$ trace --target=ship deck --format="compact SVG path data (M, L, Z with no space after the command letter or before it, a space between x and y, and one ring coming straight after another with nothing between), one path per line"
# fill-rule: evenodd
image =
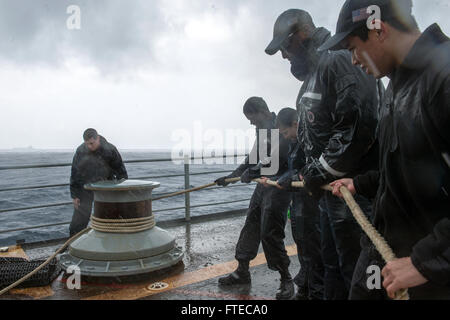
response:
M245 221L245 211L234 212L193 218L191 222L177 221L156 224L175 236L177 245L183 247L185 254L182 262L173 267L142 276L122 278L92 278L82 277L80 290L69 290L66 285L67 276L62 272L48 287L15 289L0 297L0 300L273 300L279 284L279 273L268 269L267 265L261 246L258 255L251 263L252 284L247 286L222 287L218 286L218 278L235 270L237 264L234 258L234 252L240 231ZM45 259L61 246L63 241L11 247L8 253L0 254L0 256L9 256L24 257L28 259ZM294 277L299 269L296 246L292 239L290 222L287 223L285 243L287 251L291 259L290 271ZM159 282L163 283L162 288L152 289L151 285Z

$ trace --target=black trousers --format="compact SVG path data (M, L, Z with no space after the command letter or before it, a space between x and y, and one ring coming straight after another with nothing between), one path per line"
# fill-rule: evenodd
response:
M71 237L87 227L89 223L92 210L93 200L93 193L89 191L84 191L80 198L80 203L79 208L74 210L71 223L69 229Z
M307 194L305 190L301 189L300 192L293 193L291 212L291 224L293 237L297 247L298 258L301 266L300 270L294 280L301 292L310 299L318 300L323 300L324 290L323 278L324 274L324 268L321 254L320 233L320 213L318 201Z
M325 270L324 279L324 298L327 300L347 300L349 296L354 270L361 251L360 241L362 234L361 228L357 223L347 205L342 199L338 198L327 192L320 200L321 212L320 224L321 228L321 236L322 256ZM356 196L355 199L367 216L371 214L372 205L368 200L360 196Z
M284 240L285 236L285 228L287 220L287 210L291 200L291 193L272 187L268 187L258 184L252 196L245 223L240 235L236 248L235 258L239 261L248 261L253 260L256 256L261 242L269 269L276 271L284 272L288 271L290 260L285 248Z

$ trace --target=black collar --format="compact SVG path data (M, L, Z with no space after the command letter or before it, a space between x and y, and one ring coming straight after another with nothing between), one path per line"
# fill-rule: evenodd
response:
M391 80L393 87L398 87L405 83L412 73L422 72L424 70L428 68L433 68L434 59L436 59L436 52L440 49L440 45L450 40L442 31L440 27L435 23L426 29L417 40L401 65L393 70L389 77Z
M414 45L401 65L402 68L413 69L422 69L426 67L431 61L432 54L440 44L450 40L442 31L440 27L435 23L426 29L419 38Z

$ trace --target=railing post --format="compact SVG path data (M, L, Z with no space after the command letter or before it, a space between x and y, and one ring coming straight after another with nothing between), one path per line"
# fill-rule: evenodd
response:
M186 190L190 188L190 176L189 167L190 157L187 155L185 155L184 159L184 163L185 183L185 188ZM185 219L188 223L191 219L190 214L190 194L186 192L185 197Z

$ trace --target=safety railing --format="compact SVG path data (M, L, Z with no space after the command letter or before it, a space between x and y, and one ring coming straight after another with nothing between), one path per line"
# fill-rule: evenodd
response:
M185 189L190 189L190 177L194 176L229 173L230 170L207 171L194 173L190 172L190 162L200 160L200 158L188 157L176 159L169 158L159 159L151 159L133 160L123 161L127 164L140 163L169 162L176 161L184 161L184 173L180 174L134 177L131 179L146 180L167 178L184 177L184 183ZM186 192L184 200L184 206L167 208L153 211L155 213L179 210L185 209L185 219L188 223L191 219L191 209L205 207L223 205L248 201L251 199L242 199L210 203L191 205L190 200L190 194ZM63 167L69 167L72 163L59 163L55 164L30 165L14 166L0 166L0 171L11 170L36 169ZM26 211L30 210L73 205L73 202L62 202L58 203L51 203L34 206L29 206L0 210L0 213ZM53 188L69 187L69 183L65 184L55 184L28 186L9 188L1 188L0 192L44 189ZM70 224L70 221L58 223L37 225L19 228L0 230L0 234L10 233L35 229L39 229ZM153 195L154 198L170 194L171 193L158 193ZM235 188L244 187L248 185L232 185L227 188ZM202 157L201 160L223 158L211 156L212 157ZM198 191L214 190L222 187L211 187ZM232 155L234 159L247 156L245 155ZM230 157L228 154L226 157Z

